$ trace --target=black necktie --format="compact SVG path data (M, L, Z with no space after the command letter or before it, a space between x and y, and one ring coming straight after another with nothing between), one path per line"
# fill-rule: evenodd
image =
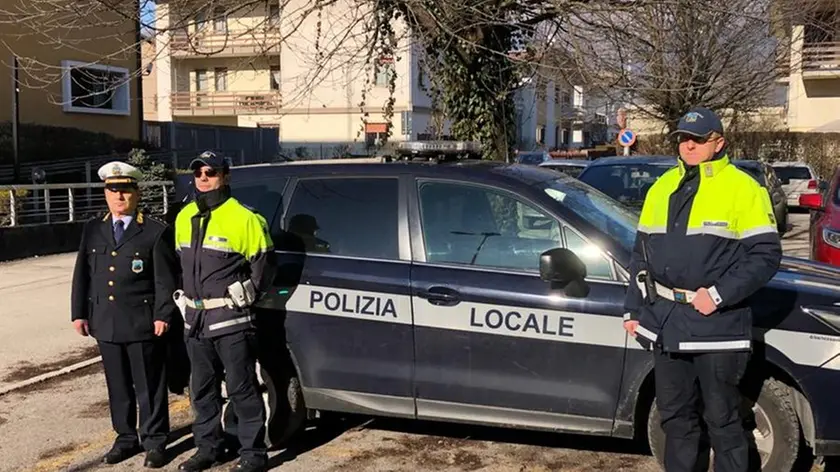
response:
M123 220L117 220L115 223L114 231L114 235L116 243L119 243L124 233L124 224Z

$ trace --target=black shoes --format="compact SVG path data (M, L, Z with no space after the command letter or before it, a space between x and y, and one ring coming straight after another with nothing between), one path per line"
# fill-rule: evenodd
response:
M215 458L210 456L204 455L197 453L189 459L179 465L178 469L187 472L200 472L214 466L217 462Z
M265 461L261 461L245 459L242 459L234 466L230 469L230 472L263 472L267 470Z
M154 469L161 468L166 465L166 457L164 449L160 448L161 449L153 449L147 452L144 464L145 467Z
M103 457L103 463L110 464L117 464L126 460L138 454L143 450L139 445L129 446L120 446L114 445L110 451Z

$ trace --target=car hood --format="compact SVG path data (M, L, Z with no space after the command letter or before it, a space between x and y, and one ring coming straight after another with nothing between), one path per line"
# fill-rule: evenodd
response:
M805 259L790 257L783 257L779 269L772 282L795 285L798 290L804 290L810 292L817 292L837 298L840 293L840 267L834 266Z

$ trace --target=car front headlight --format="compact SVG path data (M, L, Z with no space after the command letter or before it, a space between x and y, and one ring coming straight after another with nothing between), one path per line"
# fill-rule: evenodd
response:
M827 228L824 228L822 232L822 237L824 242L830 246L840 249L840 231L835 230Z

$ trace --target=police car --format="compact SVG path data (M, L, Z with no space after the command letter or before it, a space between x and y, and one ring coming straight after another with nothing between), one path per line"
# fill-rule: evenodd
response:
M287 441L316 410L608 436L647 441L661 462L664 440L654 406L653 357L622 329L622 306L628 282L627 267L635 237L636 215L602 193L573 178L534 166L493 162L395 159L303 161L232 168L232 194L268 219L280 269L272 289L260 300L261 372L269 408L268 440L275 445ZM745 407L752 410L749 424L764 470L790 471L803 441L817 456L840 455L840 285L840 269L789 257L771 283L751 299L756 323L754 356L743 386Z

